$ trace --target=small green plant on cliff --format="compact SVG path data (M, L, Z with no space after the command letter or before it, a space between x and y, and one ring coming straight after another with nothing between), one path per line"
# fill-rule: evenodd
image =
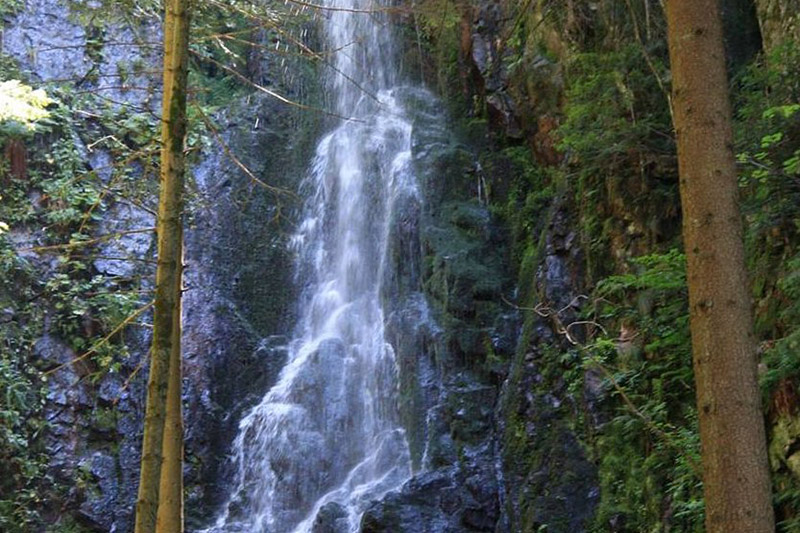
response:
M34 89L22 83L18 80L10 80L8 81L0 81L0 124L4 124L10 121L18 123L32 131L35 127L35 122L47 117L48 113L45 108L53 102L42 89Z
M0 530L12 533L34 530L37 520L35 508L41 500L36 481L44 478L47 460L36 440L46 424L41 416L45 395L44 383L39 372L29 364L28 358L23 355L30 349L32 339L30 326L34 328L40 324L40 315L31 304L36 295L32 287L35 283L30 267L16 252L9 239L8 233L18 218L2 207L10 200L19 199L18 190L4 186L5 199L0 195ZM47 117L46 107L52 102L43 91L33 89L17 81L0 82L0 148L12 139L29 139L36 128L36 122ZM7 184L12 180L11 171L5 158L0 166L0 184ZM11 3L0 4L0 15L4 14Z

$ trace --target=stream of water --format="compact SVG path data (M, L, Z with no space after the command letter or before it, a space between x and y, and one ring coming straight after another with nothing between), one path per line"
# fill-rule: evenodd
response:
M322 517L338 531L355 532L367 503L400 486L412 474L408 446L397 412L398 377L394 353L384 336L384 317L380 297L387 261L387 239L396 197L416 193L416 181L410 165L411 125L399 100L395 97L396 75L392 36L382 13L363 13L380 7L368 0L327 0L330 9L324 11L326 41L333 65L329 88L338 115L349 117L320 141L307 178L310 192L302 221L291 243L298 255L298 278L304 285L299 316L286 365L272 389L241 420L233 448L236 473L230 498L210 532L309 533Z

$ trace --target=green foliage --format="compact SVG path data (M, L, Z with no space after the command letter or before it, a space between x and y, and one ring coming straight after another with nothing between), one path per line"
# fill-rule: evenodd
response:
M44 385L40 376L20 360L14 360L12 351L8 350L8 344L15 341L7 337L8 332L2 332L0 336L0 418L0 529L11 533L29 531L29 527L36 522L36 515L33 509L41 500L36 482L44 477L47 458L35 439L45 427L45 421L39 416L44 403Z
M746 226L745 238L755 303L756 334L760 344L762 389L769 416L770 458L780 531L796 531L800 525L800 472L791 458L794 444L800 437L797 399L790 393L800 377L800 365L797 355L800 348L800 212L800 63L800 44L791 42L777 49L762 62L756 63L741 76L736 94L737 108L737 147Z
M702 531L703 500L698 472L699 450L688 320L684 257L679 249L679 212L677 165L667 94L670 80L662 15L642 3L611 0L593 3L533 2L546 18L543 22L516 17L515 8L526 3L509 3L502 39L492 44L503 50L504 88L519 107L560 97L561 125L557 133L566 164L544 170L532 162L528 147L505 148L501 158L481 162L489 175L513 175L502 203L493 208L511 228L514 249L512 263L519 268L521 302L531 302L553 205L568 205L580 223L581 250L586 254L590 309L583 318L604 326L609 333L592 338L585 352L547 353L541 363L548 387L562 377L577 398L585 392L587 374L600 380L599 428L588 424L583 436L600 469L602 497L595 531ZM786 455L796 450L797 434L780 441L775 420L787 416L774 411L775 396L800 379L800 143L800 45L789 42L769 57L759 59L734 80L734 107L737 111L736 138L748 259L754 285L756 332L760 342L761 378L774 443L786 443L772 465L781 531L796 531L800 525L800 485ZM450 1L427 2L436 8L420 18L424 46L439 62L440 84L453 101L464 96L453 88L459 77L459 12ZM530 80L531 57L561 62L565 93L554 96ZM508 422L508 444L526 465L538 459L526 456L524 421L511 412ZM556 45L546 49L548 27L557 27ZM481 105L467 106L471 116L482 116ZM798 420L796 400L790 419Z
M16 122L30 130L34 130L36 121L46 118L48 114L45 108L53 102L42 89L34 89L22 83L18 80L10 80L8 81L0 81L0 124L10 121Z
M24 177L11 176L4 164L0 169L3 196L0 200L0 220L7 224L0 233L0 530L14 533L42 530L39 511L45 504L43 487L51 498L60 490L47 475L48 460L41 437L48 430L42 413L47 388L42 372L35 364L32 347L45 331L62 339L78 353L93 350L83 362L93 378L119 369L119 360L127 353L118 336L98 345L98 341L114 329L134 309L141 305L137 279L102 276L94 270L93 262L96 251L92 246L79 244L97 235L96 222L119 193L130 201L147 203L142 193L152 194L156 184L147 184L147 167L155 168L149 144L153 141L156 120L116 110L90 94L74 93L65 87L47 89L57 99L49 108L49 117L38 122L36 131L5 128L0 132L0 146L11 136L21 140L28 152L28 165ZM88 169L85 150L86 139L103 139L115 160L124 162L109 170L110 178L104 183L97 170ZM101 110L91 125L76 117L75 108ZM55 247L35 254L18 250L39 245Z
M414 44L415 57L422 51L423 57L413 58L421 64L422 78L429 83L436 86L445 99L453 108L455 116L483 116L477 102L464 97L462 87L465 80L465 66L460 58L462 33L461 26L466 4L455 0L423 0L416 3L416 8L413 15L414 27L410 30L415 33L407 39Z
M559 147L567 156L571 171L568 186L578 206L583 247L587 254L587 277L589 283L620 268L621 264L608 252L613 248L618 255L630 249L640 254L657 242L669 242L677 233L678 198L675 151L667 99L637 42L613 49L576 53L567 64L568 83L563 122L558 131L560 139ZM665 68L658 58L663 56L663 50L655 49L648 53L662 77Z
M631 273L609 277L599 282L593 295L595 303L585 318L602 325L608 332L594 339L586 348L584 367L589 374L602 379L602 404L609 417L592 439L592 451L597 456L601 488L601 500L596 519L595 531L605 531L611 523L625 524L625 531L660 531L663 523L668 522L678 531L702 531L702 492L699 474L699 442L694 404L692 362L689 338L687 297L685 271L685 257L676 249L666 253L643 256L630 261ZM581 380L586 373L572 373L573 379ZM583 389L582 380L575 388Z
M35 332L41 327L42 314L33 303L36 295L36 283L30 265L17 255L4 235L0 235L0 529L12 533L31 531L38 522L35 508L41 500L37 484L45 478L46 457L37 438L46 426L41 414L46 390L42 375L30 364L29 353Z
M534 255L533 251L538 245L538 237L545 222L551 201L562 177L558 170L539 166L534 163L530 151L527 147L516 146L503 149L501 155L483 163L489 174L509 173L513 177L503 208L495 209L495 213L504 219L511 231L512 248L514 256L513 264L520 265L524 271L527 264L526 257L532 259Z
M46 428L42 408L46 386L33 355L33 345L45 332L68 345L82 359L81 374L91 380L122 370L121 362L128 356L123 334L115 330L151 297L140 285L140 276L151 274L148 258L135 258L131 276L110 276L98 271L97 259L129 260L101 257L107 251L95 239L108 242L120 228L110 211L127 204L151 211L157 196L160 119L149 110L149 102L141 107L108 100L108 92L90 92L99 70L95 67L76 88L71 82L53 84L45 89L55 102L38 101L38 108L48 104L49 116L38 121L35 132L21 125L0 127L0 149L10 135L25 142L28 166L24 177L11 176L5 160L0 163L0 422L0 532L45 531L39 514L46 505L53 509L69 489L57 486L47 476L47 456L42 454ZM310 27L311 10L288 19L297 6L277 3L249 4L227 0L198 4L194 12L191 75L189 152L205 152L213 137L203 125L216 110L254 91L238 75L281 92L300 84L291 83L295 65L303 65L305 75L321 60L300 44L311 40L299 31ZM125 25L133 42L148 36L151 25L161 20L161 1L100 0L96 2L68 2L72 19L86 32L86 57L96 64L107 57L109 24ZM145 42L137 54L144 59L123 60L115 67L123 91L153 77L152 69L158 69L158 49ZM117 426L114 410L93 409L91 426L102 431ZM23 79L11 58L0 53L0 80ZM76 533L84 529L64 516L47 531ZM72 491L92 490L94 481L80 474ZM0 0L0 16L23 5L18 0ZM287 68L280 79L265 79L279 71L274 62L285 60ZM303 117L297 122L316 122L320 117ZM42 96L23 89L22 97ZM293 146L293 153L303 154L305 147ZM42 502L45 487L50 502ZM307 97L299 91L290 98ZM270 52L261 54L265 42ZM90 450L94 443L80 443Z
M636 46L578 54L570 65L561 147L568 155L577 182L566 183L579 199L585 250L589 250L589 281L597 287L590 296L595 303L585 318L602 324L610 333L592 340L584 366L569 368L565 374L576 394L583 390L584 371L603 377L605 412L613 413L596 435L586 435L599 466L602 498L596 522L597 531L607 531L611 522L624 525L624 531L658 531L667 524L676 531L702 530L702 493L696 470L699 449L694 402L683 255L677 251L652 254L669 243L677 232L677 223L664 232L664 219L677 218L677 193L667 108L652 98L660 93L651 72L637 59ZM735 84L736 132L748 256L756 301L756 332L761 342L762 382L766 406L789 383L796 383L800 372L797 355L800 336L800 250L797 236L800 225L800 76L797 46L788 45L741 73ZM773 461L773 474L782 532L796 529L800 499L797 478L782 455ZM774 443L782 437L778 427L794 428L792 418L770 411ZM637 251L651 254L631 260L625 255ZM628 68L651 80L627 75Z
M639 257L631 260L631 264L635 267L636 273L632 273L608 277L598 283L597 288L598 293L603 296L609 296L618 295L628 290L643 291L647 290L662 291L685 291L686 283L686 262L685 255L676 249L672 249L664 254L655 254Z
M642 59L638 45L629 45L618 51L581 53L573 57L568 67L571 83L567 93L568 103L565 109L565 121L560 130L562 149L573 151L578 163L583 163L583 169L590 170L587 165L598 165L606 172L623 167L630 170L631 151L636 153L665 150L670 147L669 141L651 133L665 130L668 126L668 117L664 96Z
M0 19L4 18L17 12L22 8L24 4L23 0L0 0Z

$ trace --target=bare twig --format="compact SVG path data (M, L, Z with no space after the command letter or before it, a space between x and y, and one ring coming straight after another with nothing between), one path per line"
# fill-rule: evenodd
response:
M277 195L283 194L297 197L294 193L286 189L276 187L268 184L254 175L252 171L235 155L199 105L194 104L207 128L210 130L228 158L250 178L254 182Z
M83 241L78 241L57 245L53 245L27 248L16 250L19 252L36 252L38 253L48 251L63 250L67 250L93 244L126 235L141 233L150 233L155 231L154 227L146 228L122 231L104 235L99 237Z
M119 396L112 402L115 406L121 397L122 393L127 390L131 382L143 367L143 362L140 358L140 360L135 367L129 376L128 376L120 389ZM148 350L148 359L150 354Z
M405 14L411 11L409 9L400 7L388 7L364 9L329 6L306 2L301 0L287 0L291 3L303 7L323 11L357 13L369 14L384 13L396 13Z
M656 80L659 87L666 99L671 117L674 117L672 100L671 95L654 64L647 50L646 44L643 40L640 33L636 14L631 3L631 0L625 0L627 6L632 20L634 33L635 37L638 42L644 58L648 66Z
M234 69L227 66L209 57L192 50L190 52L200 59L208 62L229 73L254 88L271 96L288 105L302 109L317 112L343 120L357 122L364 122L363 120L352 117L347 117L334 112L311 106L294 101L287 98L274 91L260 85L252 81L245 76Z

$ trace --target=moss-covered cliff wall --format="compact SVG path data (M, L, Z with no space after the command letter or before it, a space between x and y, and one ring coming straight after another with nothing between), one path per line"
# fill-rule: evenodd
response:
M702 529L702 501L680 228L676 159L669 104L670 77L662 9L658 2L619 0L594 2L422 1L409 23L409 64L419 65L420 76L442 94L457 120L463 141L476 153L484 178L489 211L511 240L507 259L518 288L506 306L520 310L524 326L498 403L505 495L512 530L531 531L547 525L549 531L693 531ZM795 301L800 217L797 157L798 147L797 39L794 2L736 2L723 2L732 92L736 106L737 142L761 364L777 508L782 532L796 529L800 482L795 467L798 368L795 363L800 312ZM570 434L589 456L597 474L598 494L582 496L592 518L581 525L566 523L563 510L553 513L541 496L565 485L562 453L570 453ZM490 353L472 364L493 365ZM544 416L547 436L536 432Z

